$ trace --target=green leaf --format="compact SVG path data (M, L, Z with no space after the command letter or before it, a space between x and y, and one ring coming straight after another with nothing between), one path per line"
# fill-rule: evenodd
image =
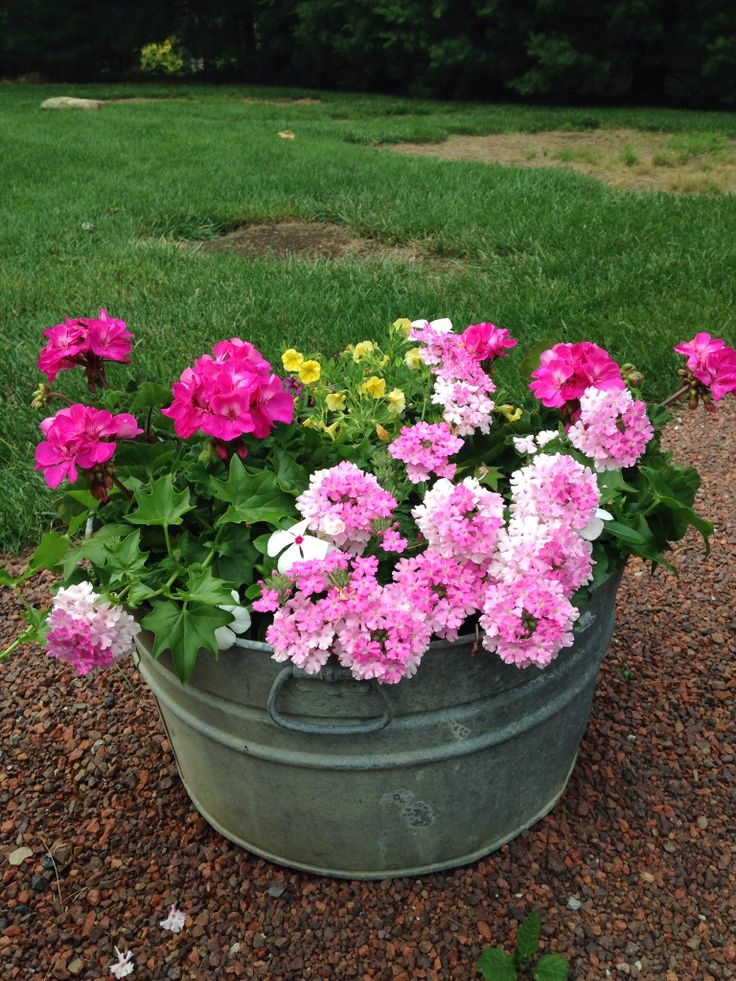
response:
M521 373L525 376L531 376L532 372L539 366L541 353L557 344L559 339L552 337L546 337L538 341L526 351L518 366Z
M276 468L275 484L279 489L293 496L298 496L307 487L309 480L309 475L305 468L296 462L293 455L281 449L277 448L274 452L274 461Z
M0 567L0 586L13 587L17 584L17 580L10 575L4 568Z
M139 549L141 533L138 528L130 534L123 538L115 538L103 542L103 564L110 574L109 583L113 584L126 579L136 578L145 574L145 567L149 552L142 553Z
M138 506L137 510L127 515L125 519L134 524L164 527L181 524L183 515L194 509L190 502L189 488L179 491L174 490L172 474L167 475L155 481L147 488L142 488L135 491L135 499Z
M284 518L296 516L293 498L278 489L275 476L272 472L265 470L254 472L247 470L238 456L234 455L230 462L229 475L226 482L213 477L210 482L211 492L215 498L231 505L218 520L217 524L238 523L253 524L261 521L276 527Z
M222 604L232 605L234 601L232 595L230 586L224 581L213 576L211 570L198 565L190 568L188 572L187 599L193 601L215 605Z
M130 404L128 411L134 414L150 408L157 409L167 405L171 403L173 397L171 387L158 382L148 381L140 385Z
M56 532L48 532L43 534L39 545L28 561L28 572L31 573L43 569L54 570L60 566L66 554L70 544L68 538Z
M165 468L169 469L176 454L175 444L164 441L150 443L140 440L122 441L118 444L115 457L115 464L119 471L125 474L126 482L130 476L138 479L143 483L147 483L154 479L157 473L161 473Z
M540 922L540 917L538 911L533 911L526 919L519 928L516 939L516 951L521 961L525 963L537 950L539 946L540 934L541 927Z
M499 467L483 467L481 475L477 478L480 484L489 488L494 491L498 491L499 482L504 478L504 473Z
M517 973L513 960L501 948L493 948L484 951L480 956L476 964L476 970L488 981L516 981Z
M181 605L171 600L153 599L151 612L142 620L142 626L154 633L153 657L157 658L167 650L171 652L178 677L185 685L190 681L199 651L205 648L217 658L219 651L214 634L216 628L231 622L230 614L213 606L197 603Z
M640 532L626 524L613 520L609 520L605 522L605 531L611 534L626 544L634 546L642 546L646 544L646 539Z
M539 960L533 969L533 973L534 981L564 981L568 978L569 966L567 961L562 955L555 953L543 955Z

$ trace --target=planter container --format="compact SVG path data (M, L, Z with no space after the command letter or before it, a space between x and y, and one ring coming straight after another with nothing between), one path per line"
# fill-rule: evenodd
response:
M576 641L546 669L509 667L468 638L432 644L415 677L390 687L354 680L337 664L312 677L271 660L269 646L256 643L222 653L218 661L202 652L189 687L180 685L168 654L155 661L149 654L150 637L139 636L140 670L156 696L184 786L200 814L220 833L250 851L279 864L325 875L363 879L424 874L469 863L493 851L534 824L554 806L568 781L590 713L596 675L613 631L615 595L620 575L601 582L576 627Z

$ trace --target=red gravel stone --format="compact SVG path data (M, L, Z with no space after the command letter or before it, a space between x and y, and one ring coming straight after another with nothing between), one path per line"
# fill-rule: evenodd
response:
M37 650L16 655L0 672L0 815L0 978L108 978L115 946L134 951L135 979L210 979L225 978L402 981L467 981L475 977L475 960L487 945L511 946L517 926L533 908L541 911L543 951L559 950L571 960L576 981L632 976L647 981L721 980L736 977L733 793L736 759L734 732L736 555L736 402L728 398L715 419L685 412L666 437L680 459L697 465L704 477L699 508L717 524L709 558L695 534L675 548L680 579L631 561L619 595L617 629L599 679L591 719L568 790L550 815L525 834L474 866L423 878L369 883L324 879L275 867L220 838L195 812L181 784L151 696L131 666L135 695L115 673L81 679ZM19 608L7 591L2 591L0 643L8 643L21 628ZM188 914L185 930L177 936L158 927L173 901ZM34 855L13 868L5 855L24 844ZM44 596L49 578L40 575L28 588L29 598ZM56 871L44 868L47 844L56 856ZM50 878L43 892L31 888L33 877ZM279 897L268 894L274 885L285 888Z

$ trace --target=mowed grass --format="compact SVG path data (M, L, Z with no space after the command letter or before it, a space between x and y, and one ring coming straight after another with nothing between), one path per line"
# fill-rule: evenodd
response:
M0 86L0 291L2 344L0 438L0 548L17 550L53 521L53 501L32 465L40 415L28 406L41 377L34 365L43 329L67 316L93 315L101 305L125 320L136 335L133 376L173 378L217 339L236 335L252 340L276 363L285 345L331 353L350 341L378 336L395 317L450 317L459 325L490 319L519 338L518 354L499 368L499 381L520 397L526 384L519 367L526 353L542 339L597 341L620 360L636 362L645 372L651 396L664 396L675 383L672 343L704 329L735 342L736 201L729 195L698 197L616 191L575 173L402 157L375 149L381 141L444 139L449 134L622 127L683 134L679 151L736 136L736 114L649 110L592 110L455 104L279 90L161 86L20 87ZM358 234L453 260L415 265L386 257L324 261L254 259L181 247L181 242L215 237L243 223L286 218L335 222ZM118 103L94 112L49 112L38 109L43 98L60 94L157 99L143 104ZM69 395L84 397L81 380L66 372L57 385ZM132 373L115 366L111 381L121 387ZM277 102L306 96L322 100L314 105ZM295 140L279 139L280 130L293 130Z

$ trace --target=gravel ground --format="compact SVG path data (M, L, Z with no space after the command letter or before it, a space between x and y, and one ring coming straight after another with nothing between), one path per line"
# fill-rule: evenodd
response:
M669 442L704 473L700 509L717 523L711 556L706 559L695 536L679 548L680 580L631 562L619 595L617 631L602 670L590 723L569 788L553 812L526 834L474 866L429 877L369 883L323 879L273 866L222 839L197 815L182 788L150 694L133 671L134 694L116 674L80 679L36 650L16 657L0 669L0 874L0 978L109 978L114 945L134 951L134 979L282 978L471 981L479 952L491 944L509 947L519 921L536 908L542 915L544 951L559 950L570 958L574 980L629 976L656 981L736 979L734 790L735 574L736 401L731 399L715 420L698 411L670 428ZM18 630L17 609L5 591L0 643L9 642ZM175 935L158 926L173 901L188 914L184 931ZM13 867L8 856L21 845L33 853Z

